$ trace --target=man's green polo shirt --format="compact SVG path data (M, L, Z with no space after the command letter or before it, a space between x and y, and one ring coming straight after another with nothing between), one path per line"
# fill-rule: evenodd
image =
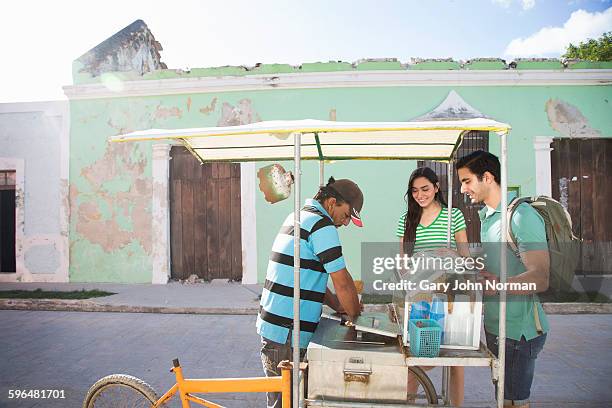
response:
M544 333L549 330L548 321L537 295L512 295L508 294L506 312L506 337L519 341L523 335L528 341L538 336L535 321L534 306L538 308L538 316ZM516 209L511 221L512 231L518 246L519 252L548 249L544 222L541 216L528 203L522 203ZM485 264L488 271L498 276L500 275L500 245L502 241L501 232L501 206L494 210L486 205L479 213L481 224L481 239L485 256ZM495 335L499 335L499 295L484 297L484 324L487 331ZM507 253L507 278L524 273L525 268L520 259L506 244L505 246Z

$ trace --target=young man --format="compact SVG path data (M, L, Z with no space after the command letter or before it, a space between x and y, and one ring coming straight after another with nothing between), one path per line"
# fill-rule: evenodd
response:
M355 225L362 227L360 214L363 204L363 194L355 183L347 179L335 180L331 177L326 186L320 188L314 199L307 199L300 213L301 224L300 259L300 343L302 358L319 322L323 303L354 318L360 314L360 306L355 285L351 276L347 271L337 230L341 226L347 226L352 220ZM263 367L266 376L280 376L278 365L282 360L291 360L293 313L294 259L294 215L292 212L285 220L273 244L260 305L260 312L257 319L257 331L260 335L262 344L261 355ZM267 407L280 408L282 403L280 393L267 393ZM331 276L336 295L327 289L328 276Z
M487 204L479 213L481 222L481 240L485 254L487 271L480 272L482 279L495 283L500 275L500 244L507 248L507 283L535 283L535 290L507 290L505 379L504 390L504 405L528 407L536 357L543 348L549 328L547 319L536 293L545 291L548 287L549 271L549 257L544 222L541 216L527 203L520 204L516 209L510 223L513 236L516 240L519 254L513 253L508 246L506 237L501 236L501 212L500 162L495 155L482 151L476 151L458 160L456 165L461 186L461 192L469 195L472 201ZM488 347L496 356L498 352L499 318L499 299L497 290L486 290L485 295L484 318L485 332Z

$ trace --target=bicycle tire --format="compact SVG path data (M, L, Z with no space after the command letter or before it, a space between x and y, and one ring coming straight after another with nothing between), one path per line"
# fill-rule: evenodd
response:
M83 408L103 408L107 407L118 408L149 408L152 404L158 400L157 394L151 386L142 380L133 376L122 374L114 374L102 378L92 385L87 393L83 404Z
M412 366L408 368L410 372L414 375L417 381L422 388L426 399L429 405L438 405L438 396L434 386L430 379L427 375L424 370L417 366Z

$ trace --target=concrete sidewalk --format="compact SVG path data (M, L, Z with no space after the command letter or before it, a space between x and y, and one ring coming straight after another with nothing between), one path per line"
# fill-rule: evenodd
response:
M46 291L100 290L115 293L114 295L84 300L0 299L0 309L25 310L44 310L128 312L178 313L205 314L257 314L262 285L244 285L238 282L228 282L224 280L216 280L210 283L187 283L171 282L164 285L142 284L66 283L0 283L0 291L13 290L34 290L39 288Z
M256 315L259 308L259 298L263 285L244 285L238 282L229 282L225 280L215 280L209 283L189 283L171 282L165 285L143 284L74 283L0 283L0 291L13 290L28 290L63 291L88 290L96 289L116 293L110 296L80 300L44 299L0 299L0 309L9 310L89 311L94 312L172 313L177 314L215 314ZM612 314L612 303L548 303L543 305L548 314ZM381 310L385 305L366 305L366 310Z

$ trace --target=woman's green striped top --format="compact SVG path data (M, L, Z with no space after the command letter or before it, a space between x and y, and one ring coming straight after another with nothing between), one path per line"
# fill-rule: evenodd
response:
M418 225L416 231L416 237L414 251L419 251L433 249L446 246L447 242L448 208L444 206L434 221L428 226ZM451 248L456 248L455 233L462 230L466 229L465 217L459 208L452 208ZM407 212L405 212L399 219L396 231L397 237L403 237Z

